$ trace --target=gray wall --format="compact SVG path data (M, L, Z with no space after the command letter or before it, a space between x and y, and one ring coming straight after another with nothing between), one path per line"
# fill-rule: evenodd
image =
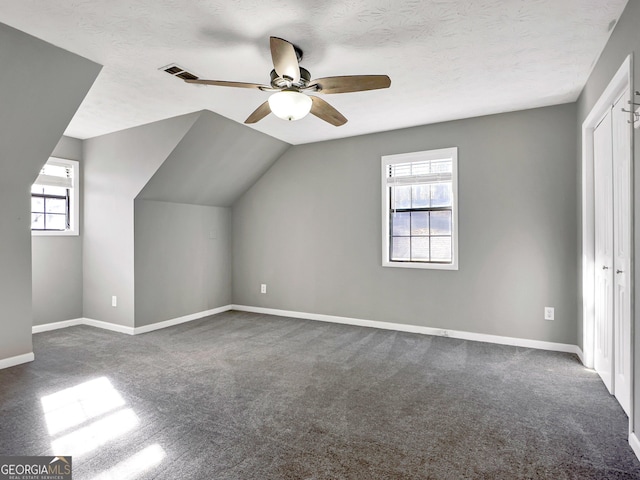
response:
M135 201L135 323L137 327L196 313L231 304L231 235L230 209L224 208L140 200Z
M81 162L82 160L82 140L66 136L62 136L58 142L50 156L57 157L65 159L74 160Z
M197 119L200 113L194 113L90 139L83 141L84 174L83 257L83 307L84 317L130 327L134 327L134 199ZM111 298L114 294L118 299L118 307L111 307Z
M228 207L256 181L284 152L290 145L209 111L203 111L195 123L143 189L137 197L141 199L180 203Z
M233 206L233 300L238 304L376 320L564 343L576 344L577 291L575 246L577 241L576 120L575 104L558 106L459 121L293 147ZM459 271L448 271L388 268L381 267L381 155L459 146ZM543 320L543 306L556 307L556 321ZM268 284L268 295L259 294L260 283Z
M640 90L640 70L637 65L640 60L640 0L630 0L610 38L608 43L593 71L578 101L578 115L577 122L579 128L629 53L634 55L634 90ZM640 300L640 270L636 261L634 280L635 288L634 297L635 311L634 322L635 336L633 340L635 353L634 377L634 411L640 413L640 329L638 319ZM635 242L634 249L636 260L640 247L640 168L634 166L634 234ZM636 129L634 135L634 159L640 158L640 131ZM633 431L640 432L640 415L636 413L634 420ZM581 151L577 157L578 167L578 174L581 175ZM582 341L582 329L578 341ZM640 97L636 96L636 102L640 102Z
M241 195L279 158L289 145L211 112L203 111L175 148L138 195L135 206L135 323L137 327L205 311L231 303L231 246L230 213L228 207Z
M31 331L33 318L30 213L30 187L41 168L62 136L65 129L99 72L101 66L82 58L0 23L0 61L4 67L0 72L0 143L2 150L0 157L0 302L2 306L0 321L0 360L32 352Z
M33 325L39 325L83 317L82 306L82 240L80 235L70 236L32 236L32 251ZM80 161L80 178L78 190L80 197L80 218L82 218L82 141L74 138L63 136L58 143L50 156Z

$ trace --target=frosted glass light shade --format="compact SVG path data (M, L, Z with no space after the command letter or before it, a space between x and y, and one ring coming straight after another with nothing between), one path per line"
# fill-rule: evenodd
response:
M291 121L300 119L304 117L310 112L312 104L312 99L308 96L302 93L295 91L281 91L270 96L268 100L271 111L278 117L282 119Z

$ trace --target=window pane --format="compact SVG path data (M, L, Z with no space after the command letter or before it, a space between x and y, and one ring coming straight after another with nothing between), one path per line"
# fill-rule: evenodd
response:
M43 212L44 210L44 199L41 197L32 197L31 200L31 211L34 212Z
M390 237L390 260L395 261L410 261L410 237Z
M35 185L34 183L31 188L31 193L35 193L42 194L43 192L43 187L39 185Z
M406 212L397 212L395 213L391 213L390 217L391 227L391 234L394 236L410 236L410 213Z
M431 184L431 207L444 207L452 205L452 191L450 183Z
M400 209L411 208L411 185L407 186L401 186L391 187L391 193L390 197L391 201L391 209Z
M451 220L451 211L439 211L437 212L430 212L430 225L431 235L452 235Z
M51 198L47 198L46 203L46 212L51 213L66 214L66 200L64 199Z
M429 261L429 237L411 237L411 261Z
M411 236L429 236L429 212L411 212Z
M66 215L52 214L46 214L46 226L47 230L66 230Z
M44 216L45 215L36 213L31 215L31 228L34 229L44 229Z
M425 208L430 206L430 190L429 185L425 184L419 185L412 185L412 208Z
M452 260L451 237L431 237L431 261L438 262L451 262Z

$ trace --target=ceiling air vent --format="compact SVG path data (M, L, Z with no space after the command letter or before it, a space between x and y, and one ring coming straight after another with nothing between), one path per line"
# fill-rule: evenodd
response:
M176 64L171 64L158 69L164 71L174 76L184 79L194 80L199 78L199 77L188 71Z
M183 71L174 75L176 76L186 80L193 80L198 79L198 77L186 71Z

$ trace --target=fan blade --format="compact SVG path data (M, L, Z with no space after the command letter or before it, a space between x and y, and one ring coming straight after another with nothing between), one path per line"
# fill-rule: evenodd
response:
M340 76L320 78L310 82L310 86L317 85L319 88L318 93L329 94L345 93L363 91L387 88L391 85L391 79L386 75L355 75L353 76Z
M343 115L328 103L319 97L309 96L312 100L312 105L310 113L327 122L335 126L340 126L345 124L347 120Z
M277 37L270 37L270 46L273 64L276 72L280 77L290 79L294 84L300 80L300 70L296 52L294 46L289 42Z
M256 123L268 115L271 111L268 101L266 101L258 107L244 122L246 124L252 124Z
M224 81L211 80L193 79L186 79L185 81L186 83L206 85L222 86L226 87L249 88L255 88L259 89L264 88L270 88L269 86L251 83L236 82Z

